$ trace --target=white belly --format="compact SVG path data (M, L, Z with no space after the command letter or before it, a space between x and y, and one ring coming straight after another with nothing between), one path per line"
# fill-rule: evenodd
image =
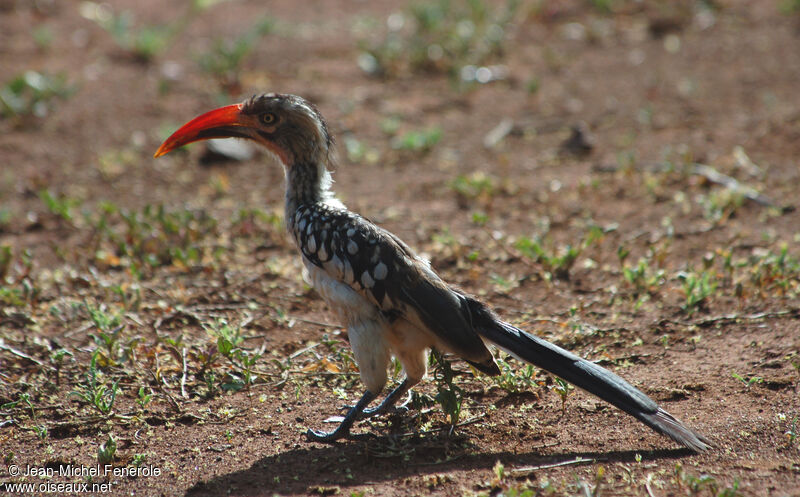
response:
M375 305L346 284L330 276L327 272L304 259L305 268L304 275L309 284L314 287L317 291L342 321L342 325L349 326L356 322L366 320L382 320L380 313Z
M377 395L384 387L387 377L387 368L390 358L389 328L376 306L347 285L333 278L322 269L310 263L306 263L305 275L310 284L316 289L347 327L351 347L363 381L369 391Z

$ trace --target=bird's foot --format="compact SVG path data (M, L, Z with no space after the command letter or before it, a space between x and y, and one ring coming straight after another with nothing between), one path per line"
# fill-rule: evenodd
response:
M407 398L402 404L398 405L395 404L397 395L390 395L379 405L375 407L363 409L357 418L361 420L378 415L389 414L405 415L409 410L408 404L409 405L411 401L411 394ZM346 405L341 409L350 411L356 406Z
M338 427L333 432L323 432L310 429L306 432L307 440L325 443L331 443L342 438L349 436L350 430L354 423L360 416L365 407L375 398L375 394L371 393L370 391L366 391L356 405L352 407L348 413L341 421Z
M406 414L409 410L406 404L401 405L387 406L380 405L370 409L366 409L363 411L363 415L368 416L372 416L386 414L396 414L401 415Z
M409 410L406 404L397 406L395 405L384 405L382 404L373 408L365 409L359 414L358 419L363 420L374 416L386 414L393 415L391 414L405 415ZM345 405L340 408L343 410L352 410L353 406L351 405Z
M330 432L315 430L309 428L306 433L307 440L322 443L333 443L341 439L349 436L349 429L345 430L337 429Z

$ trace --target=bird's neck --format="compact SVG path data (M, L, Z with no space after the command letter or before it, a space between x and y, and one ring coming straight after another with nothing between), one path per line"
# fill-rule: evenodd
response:
M286 167L285 219L287 220L287 227L291 230L291 221L299 207L303 206L310 207L323 203L338 206L342 205L335 197L330 188L332 181L330 173L323 163L299 163Z

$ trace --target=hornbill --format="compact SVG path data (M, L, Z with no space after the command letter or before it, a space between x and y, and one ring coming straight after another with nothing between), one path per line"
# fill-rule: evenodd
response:
M426 375L427 353L432 348L457 355L489 376L501 374L485 342L492 343L514 356L558 376L608 402L693 451L707 450L712 443L658 406L654 401L617 375L600 366L501 320L487 305L444 282L426 261L395 235L346 208L332 193L330 172L334 142L325 120L313 104L295 95L267 93L202 114L181 127L160 146L154 157L159 157L180 146L204 139L235 137L256 141L276 156L284 168L286 180L285 201L285 224L289 234L299 248L309 281L347 328L349 339L366 391L333 432L307 431L307 437L316 442L332 442L347 436L355 420L388 411ZM405 379L376 408L367 407L386 386L388 365L393 355L403 365Z

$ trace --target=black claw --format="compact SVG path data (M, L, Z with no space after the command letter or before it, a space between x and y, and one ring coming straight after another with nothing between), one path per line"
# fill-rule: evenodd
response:
M385 406L381 405L374 408L369 409L365 409L362 414L364 416L371 416L387 414L404 414L408 412L408 407L404 405L396 406Z
M307 429L306 436L309 441L313 441L323 443L332 443L336 441L349 435L349 430L343 433L339 433L338 429L330 432L318 431L319 430Z
M410 410L405 403L398 406L381 405L361 411L357 419L362 420L378 415L391 414L405 414ZM339 409L349 411L355 407L352 405L343 405Z
M364 409L376 396L367 390L357 404L351 408L349 413L346 415L338 427L333 432L325 432L308 429L306 433L307 440L325 443L331 443L342 438L349 436L351 428L355 421L360 418L361 414Z
M363 420L373 416L373 415L377 414L378 407L369 409L365 409L358 414L356 418L358 420ZM342 410L348 411L352 411L355 407L354 405L344 405L339 408Z
M385 411L379 406L376 406L376 407L368 409L363 410L361 414L362 418L370 417L381 414Z

